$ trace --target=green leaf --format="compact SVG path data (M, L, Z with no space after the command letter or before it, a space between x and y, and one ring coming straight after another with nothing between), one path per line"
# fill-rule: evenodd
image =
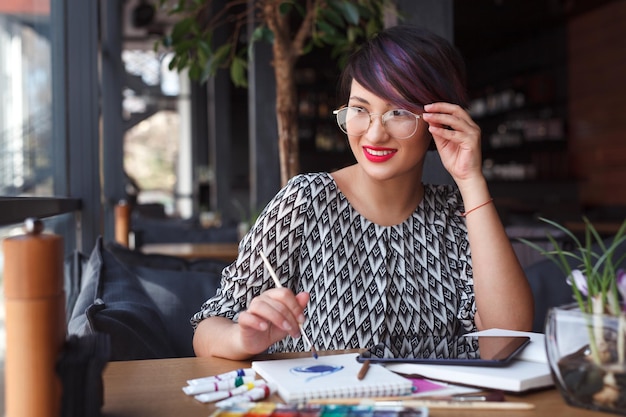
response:
M175 54L170 61L168 65L168 69L171 71L175 70L177 67L178 58Z
M322 18L327 20L334 25L340 28L345 28L346 24L344 20L341 15L331 8L324 8L320 10L318 15Z
M198 66L198 70L199 74L197 79L201 81L201 82L205 82L213 75L211 67L209 63L209 61L208 61L202 66Z
M302 54L305 55L309 53L313 50L314 46L314 44L311 40L311 42L307 42L304 46L302 50Z
M298 1L294 1L293 4L294 8L297 10L299 15L301 16L305 16L306 14L306 10L303 5L299 2Z
M284 16L289 14L293 8L293 6L292 2L281 2L279 6L279 10L280 14Z
M314 32L311 38L311 41L314 47L322 47L325 45L320 36L317 32Z
M191 18L183 19L174 25L170 37L172 38L172 42L175 43L185 38L190 31L191 28L194 24L194 20Z
M178 60L177 67L177 71L179 71L179 72L184 69L187 65L189 61L189 56L187 55L180 55Z
M365 27L366 29L366 36L369 37L373 36L374 34L378 32L382 29L382 25L374 19L369 19Z
M201 78L201 72L200 67L196 65L192 65L189 69L189 75L190 79L195 80L200 80Z
M363 34L362 30L358 27L357 27L352 26L347 29L347 41L350 43L355 43Z
M205 63L210 59L211 55L206 53L203 49L199 48L196 49L195 61L196 61L200 63Z
M214 57L214 59L219 60L217 61L223 62L226 60L232 49L232 45L230 43L226 43L218 48L215 52Z
M194 42L192 41L182 41L174 45L173 50L176 55L185 55L189 54L191 50L195 49L194 46Z
M264 26L264 40L270 43L273 43L275 38L275 35L273 31L268 28L269 27Z
M568 229L562 225L554 221L550 220L546 218L540 217L539 220L544 222L558 229L563 232L575 242L577 247L582 247L582 245L577 237Z
M267 26L264 25L256 27L251 36L251 41L254 42L263 40L264 41L273 42L274 36L274 34Z
M236 86L241 87L246 87L248 86L246 77L247 63L245 60L239 57L235 57L231 63L230 72L231 79Z
M261 40L264 38L264 29L267 27L263 26L257 26L252 33L251 37L251 41L254 42Z
M254 56L254 43L258 41L263 40L273 44L274 34L267 26L263 25L256 27L251 36L251 40L248 45L247 51L248 59L253 60Z
M330 41L337 36L337 32L335 28L327 23L328 22L320 21L318 22L317 23L319 28L322 33L319 34L320 37L324 39L325 42L331 42ZM327 41L326 38L330 39Z
M232 45L228 43L219 47L211 57L210 55L208 62L207 61L208 67L204 67L204 71L208 71L209 75L214 75L220 66L225 65L228 61L232 46Z
M205 41L199 41L197 45L198 54L204 58L204 59L208 59L213 53L211 49L210 43Z
M348 23L355 25L359 24L359 19L360 17L358 8L350 1L345 0L340 3L341 7L344 17Z

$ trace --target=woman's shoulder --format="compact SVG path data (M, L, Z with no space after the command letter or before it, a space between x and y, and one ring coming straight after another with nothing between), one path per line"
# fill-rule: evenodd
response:
M288 182L288 184L296 184L299 186L306 186L312 184L320 184L324 185L334 183L334 179L329 173L325 172L317 172L313 173L306 173L298 174L291 178Z
M428 206L429 206L438 211L453 212L457 211L460 212L463 206L461 195L456 185L442 185L426 184L424 187L424 198Z
M284 188L286 189L303 191L309 194L316 195L321 192L336 191L337 187L333 178L329 173L323 172L319 172L317 173L305 173L296 175L290 179Z
M299 205L318 197L322 194L326 195L325 199L332 195L337 195L337 187L335 182L330 174L323 172L317 173L307 173L295 175L287 183L277 194L274 199L275 202L287 200Z

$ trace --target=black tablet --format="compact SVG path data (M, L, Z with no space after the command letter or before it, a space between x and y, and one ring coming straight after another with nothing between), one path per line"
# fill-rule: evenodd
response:
M462 336L451 338L437 336L416 338L415 344L409 349L405 349L400 356L392 356L389 349L384 345L377 345L360 353L357 359L360 363L368 360L372 363L413 363L453 365L492 366L505 366L529 344L530 338L526 336Z

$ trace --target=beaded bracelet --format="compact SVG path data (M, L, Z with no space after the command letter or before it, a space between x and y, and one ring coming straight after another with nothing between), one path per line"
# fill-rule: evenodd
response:
M465 217L470 213L492 202L494 198L490 198L490 199L483 203L478 205L471 209L460 214L463 217Z

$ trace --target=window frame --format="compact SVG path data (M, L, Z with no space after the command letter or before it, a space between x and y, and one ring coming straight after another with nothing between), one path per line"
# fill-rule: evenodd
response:
M18 197L0 196L0 226L22 223L27 218L34 217L42 219L59 218L51 223L54 230L49 230L64 237L66 254L75 249L90 253L98 235L103 235L100 159L101 138L100 133L100 94L99 63L100 59L99 36L99 1L69 0L50 0L50 24L52 95L52 134L54 138L53 156L54 196L46 197ZM112 0L119 4L120 0Z

